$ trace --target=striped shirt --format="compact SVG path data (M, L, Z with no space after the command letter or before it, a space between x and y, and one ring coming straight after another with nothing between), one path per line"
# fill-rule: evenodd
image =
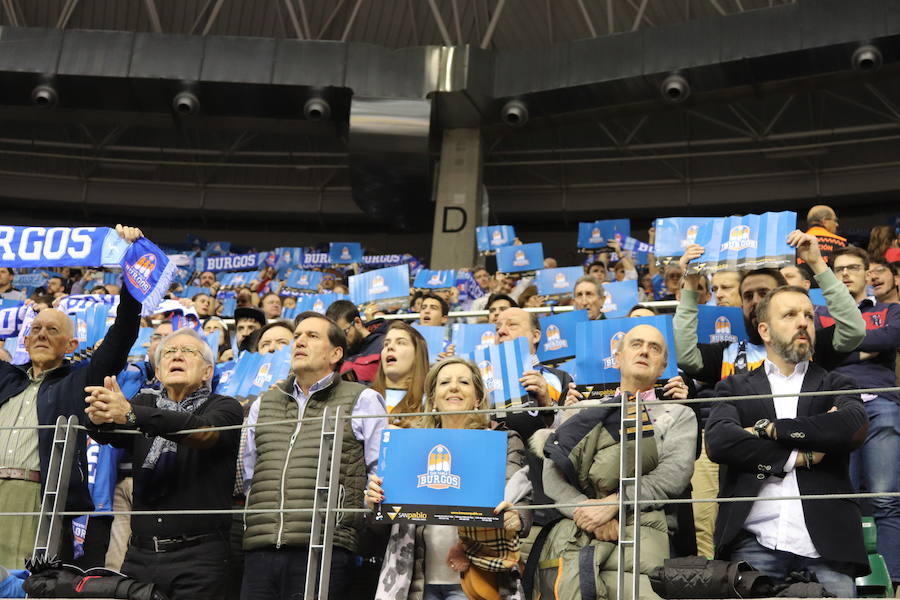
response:
M14 468L40 471L40 463L37 431L35 428L39 425L37 413L37 395L44 378L49 371L44 371L35 379L33 369L29 367L28 376L30 381L27 387L19 394L11 397L0 408L0 468ZM16 429L2 429L7 427L16 427Z

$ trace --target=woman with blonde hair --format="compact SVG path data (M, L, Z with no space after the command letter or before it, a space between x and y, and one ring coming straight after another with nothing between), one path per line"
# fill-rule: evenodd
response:
M531 496L531 486L525 466L524 444L518 434L508 430L505 499L495 509L495 513L504 513L503 529L398 523L393 525L377 589L376 600L420 599L427 600L508 600L522 597L518 566L520 538L526 537L530 524L530 512L511 509L512 504L528 503ZM435 364L428 373L425 382L425 414L415 422L415 427L437 429L488 429L491 425L489 413L464 411L488 411L490 402L480 371L473 363L458 357L450 357ZM383 480L373 473L365 493L366 502L371 510L384 499Z

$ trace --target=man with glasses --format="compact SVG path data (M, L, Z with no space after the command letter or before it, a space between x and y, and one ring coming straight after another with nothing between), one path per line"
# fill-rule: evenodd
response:
M106 377L102 385L87 386L85 402L92 437L100 442L131 450L134 468L134 510L152 513L131 516L132 534L121 572L138 580L152 582L171 599L223 598L231 517L226 514L152 514L153 511L193 510L231 510L240 431L236 429L176 434L180 431L241 425L243 410L235 399L212 394L210 384L214 370L214 354L203 338L192 329L185 328L166 336L155 349L155 362L161 390L145 389L130 401L122 393L114 377ZM135 429L143 435L107 432L110 429Z
M352 302L345 300L338 300L330 305L326 312L326 316L336 322L337 326L341 328L346 338L348 355L341 368L341 374L352 370L358 382L368 385L374 380L380 361L382 346L388 323L385 319L376 319L364 324L357 308Z
M826 264L830 263L831 256L835 251L847 246L847 239L837 234L839 221L835 212L831 207L824 205L815 205L807 212L807 222L809 229L805 232L818 238L821 255ZM799 257L798 263L804 262Z
M867 272L870 267L868 254L860 248L849 246L833 253L833 270L858 304L866 324L866 336L856 351L834 370L853 379L860 388L894 387L896 381L895 366L897 349L900 345L900 304L882 303L867 294ZM865 444L851 456L850 474L857 491L876 492L900 492L900 471L896 467L900 448L900 395L896 391L862 395L870 425ZM869 500L876 525L878 550L885 558L894 585L900 584L900 497L877 497ZM817 318L822 325L829 325L833 320L825 307L818 307Z
M900 302L900 263L893 263L889 262L883 258L870 258L870 263L867 275L867 282L871 287L875 298L877 302L888 304Z
M58 417L76 415L83 419L83 387L102 383L105 376L117 374L125 365L128 353L138 335L140 304L123 287L115 321L107 333L104 344L93 354L88 364L75 368L64 358L77 348L73 323L65 313L51 308L44 309L36 316L25 338L25 345L30 361L22 366L0 362L0 512L34 512L40 509L42 491L46 483L53 438L53 429L36 430L37 425L54 425ZM37 522L37 517L2 517L0 541L0 566L22 568L24 559L32 554ZM81 430L75 441L76 450L68 485L67 511L92 511L93 507L87 484L86 436ZM68 562L72 559L71 517L64 519L60 557ZM116 230L129 244L143 235L139 229L117 225Z

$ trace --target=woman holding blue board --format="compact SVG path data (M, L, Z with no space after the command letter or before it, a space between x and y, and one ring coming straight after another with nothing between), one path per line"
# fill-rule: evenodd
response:
M522 592L518 577L519 541L530 526L530 512L509 509L513 503L526 503L530 500L531 488L525 467L524 445L516 432L508 431L505 500L496 507L495 513L503 512L503 527L499 529L442 525L393 524L375 599L410 598L424 590L423 600L505 599ZM413 427L439 429L490 429L491 425L489 413L439 414L490 408L481 371L472 363L456 356L441 361L432 367L425 380L425 414L414 423ZM373 510L384 498L383 479L372 474L366 492L366 504Z

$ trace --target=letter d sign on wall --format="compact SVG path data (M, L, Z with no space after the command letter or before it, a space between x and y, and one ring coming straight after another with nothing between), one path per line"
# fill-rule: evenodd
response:
M455 233L464 229L467 224L467 213L463 208L455 207L443 207L442 232L445 233ZM451 217L451 211L454 211L459 214ZM451 221L453 224L460 223L455 227L451 227Z

